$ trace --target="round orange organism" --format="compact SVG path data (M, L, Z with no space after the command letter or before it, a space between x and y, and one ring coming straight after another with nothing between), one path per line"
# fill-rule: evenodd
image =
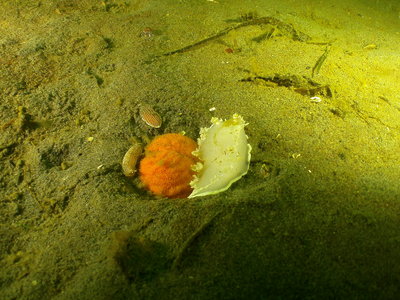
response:
M199 159L191 154L197 147L196 142L190 138L180 134L174 133L170 133L158 136L145 148L145 156L140 162L139 173L140 171L140 179L144 184L148 190L157 195L164 196L170 198L185 198L191 193L192 189L189 184L192 179L195 172L190 167L197 163Z

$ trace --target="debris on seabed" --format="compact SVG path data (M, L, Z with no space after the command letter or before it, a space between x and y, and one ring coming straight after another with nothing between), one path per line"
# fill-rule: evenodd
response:
M323 100L319 97L317 96L313 96L315 97L311 97L310 99L312 103L319 103Z
M377 45L375 44L369 44L365 46L364 45L363 49L368 50L373 50L377 49Z
M326 59L330 50L330 46L328 43L328 45L325 49L324 53L321 55L312 69L312 78L313 76L318 74L322 65Z

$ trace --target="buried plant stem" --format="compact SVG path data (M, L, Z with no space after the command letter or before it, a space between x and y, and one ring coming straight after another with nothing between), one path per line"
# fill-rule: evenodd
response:
M156 58L166 56L170 56L179 53L183 53L194 49L207 43L217 39L227 34L231 31L244 27L249 26L270 24L276 26L280 29L287 32L293 40L306 42L312 39L304 33L295 30L291 24L287 24L273 17L262 17L249 20L233 26L228 27L209 37L199 41L191 44L179 49L164 53L155 57Z
M222 212L223 211L219 211L203 223L185 242L179 251L174 260L172 264L172 269L175 270L179 267L185 255L187 255L188 251L190 247L194 242L194 241L200 237L213 222Z

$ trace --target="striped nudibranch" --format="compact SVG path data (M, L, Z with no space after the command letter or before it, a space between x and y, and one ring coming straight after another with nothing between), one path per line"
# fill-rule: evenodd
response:
M136 166L138 161L142 154L143 150L143 145L139 142L134 142L133 144L128 150L124 156L122 162L122 168L124 175L128 177L132 177L135 175L136 171Z
M162 120L160 115L149 105L145 104L141 104L139 108L139 114L142 120L148 125L154 128L160 128L162 124Z

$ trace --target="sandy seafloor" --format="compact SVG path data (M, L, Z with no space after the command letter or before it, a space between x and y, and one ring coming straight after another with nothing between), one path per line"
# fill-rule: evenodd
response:
M400 5L393 1L292 1L162 0L12 1L0 2L0 238L0 299L394 299L400 294L400 57ZM153 137L163 133L185 131L187 136L196 140L200 127L208 126L212 116L228 118L238 112L249 124L246 129L253 150L249 173L224 193L193 199L160 199L149 194L122 174L120 163L133 138ZM167 56L162 55L214 35L229 27L261 17L271 17L281 23L243 26L186 51ZM161 129L151 129L138 118L138 104L149 104L164 118ZM327 55L319 70L314 66L326 50ZM315 95L315 86L324 92Z

